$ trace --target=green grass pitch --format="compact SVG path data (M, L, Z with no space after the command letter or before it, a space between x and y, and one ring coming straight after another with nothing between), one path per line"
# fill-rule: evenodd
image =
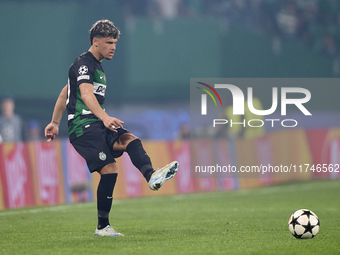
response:
M0 254L141 254L300 254L328 254L340 254L340 181L329 181L320 181L297 182L256 189L230 192L220 192L134 199L115 201L110 216L111 224L119 231L125 234L125 237L99 237L93 235L96 225L96 204L92 203L8 210L0 212L1 235L0 244ZM304 207L315 212L320 220L320 231L315 238L306 240L295 239L288 230L288 219L293 212Z

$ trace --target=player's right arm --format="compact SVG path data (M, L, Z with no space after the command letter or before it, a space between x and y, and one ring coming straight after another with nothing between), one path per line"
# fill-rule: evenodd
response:
M59 127L62 116L66 108L67 92L68 85L66 85L61 91L55 105L53 113L51 122L46 126L45 131L45 137L47 138L47 142L54 140L54 138L58 135L59 131Z
M117 132L118 131L114 128L121 127L122 129L124 122L116 118L112 117L109 116L101 107L98 102L98 101L93 92L93 85L89 83L81 83L79 86L80 91L82 100L91 112L104 123L105 127L109 129Z

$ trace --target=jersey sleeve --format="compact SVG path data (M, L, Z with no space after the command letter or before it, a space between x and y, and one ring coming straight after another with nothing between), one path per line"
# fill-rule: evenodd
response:
M93 80L94 70L95 69L93 65L90 61L79 61L75 66L76 78L77 82L77 86L78 86L82 83L88 83L93 84Z

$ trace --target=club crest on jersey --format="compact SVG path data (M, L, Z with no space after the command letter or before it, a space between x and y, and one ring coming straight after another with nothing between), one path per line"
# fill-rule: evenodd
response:
M103 161L107 160L106 159L106 154L104 152L100 152L99 154L99 158Z
M78 68L78 73L81 75L83 75L87 73L88 71L88 67L85 65L81 65L83 66L80 66L79 70Z

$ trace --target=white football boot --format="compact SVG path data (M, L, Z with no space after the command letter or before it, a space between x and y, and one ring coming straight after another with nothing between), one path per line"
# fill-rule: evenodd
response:
M108 225L104 228L99 230L97 228L95 231L95 235L98 236L124 236L124 235L120 233L115 230L114 229L112 226Z
M165 181L170 179L176 174L178 170L179 164L177 161L174 161L160 169L156 170L155 171L152 175L148 183L151 190L155 190L154 191L159 189Z

